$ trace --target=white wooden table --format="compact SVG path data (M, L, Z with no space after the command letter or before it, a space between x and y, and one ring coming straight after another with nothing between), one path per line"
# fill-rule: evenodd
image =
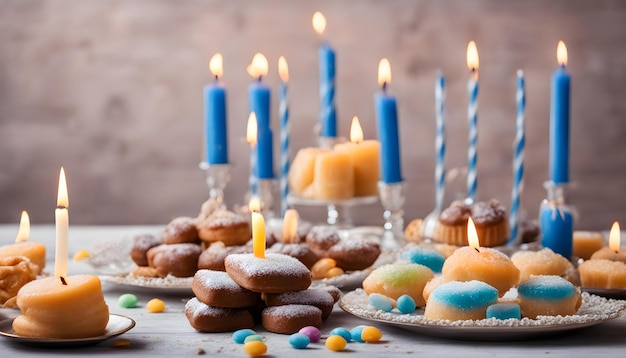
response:
M495 356L506 357L524 357L541 356L553 358L558 357L622 357L626 351L626 316L560 336L551 336L544 339L507 342L484 342L448 340L421 335L393 326L377 324L384 334L382 342L375 344L353 343L348 344L346 351L337 353L327 350L322 343L312 344L305 350L295 350L288 345L288 336L269 333L257 326L256 331L265 336L269 356L282 357L298 355L302 357L361 356L420 356L424 357L443 356L471 358ZM125 334L94 346L74 349L41 349L17 345L0 336L0 357L25 357L46 355L55 356L92 356L96 355L137 356L198 356L198 349L203 350L207 356L219 355L245 357L243 346L233 343L230 333L216 334L198 333L190 326L183 312L186 300L190 295L169 295L141 290L134 293L138 296L141 307L130 309L120 308L117 304L118 295L129 292L128 288L105 283L103 287L106 300L112 313L128 316L136 321L136 326ZM70 255L80 249L87 248L107 240L129 239L140 233L158 233L163 228L159 226L97 226L87 227L71 226L70 231ZM322 327L322 335L328 334L331 329L341 326L349 329L361 324L373 324L343 312L338 306ZM48 263L53 261L54 226L33 226L31 240L44 243L48 248ZM143 306L150 299L155 297L163 299L167 304L166 312L158 314L148 313ZM17 225L0 225L0 245L11 243L17 231ZM70 263L69 274L88 273L93 271L90 267L80 263ZM130 345L123 348L113 348L112 343L118 339L130 339ZM13 309L0 309L0 316L15 317L19 312Z

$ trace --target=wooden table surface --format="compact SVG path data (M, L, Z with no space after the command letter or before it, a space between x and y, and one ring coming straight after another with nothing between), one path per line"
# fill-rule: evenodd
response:
M559 357L602 357L623 356L626 346L626 316L562 335L531 340L487 342L452 340L425 336L390 325L376 324L383 332L383 341L377 344L349 343L345 351L337 353L327 350L322 343L311 344L307 350L295 350L288 345L288 335L280 335L267 332L262 327L256 327L256 331L264 336L268 349L267 356L280 357L295 355L303 357L358 356L403 356L418 355L426 357L443 356L485 357L489 356L510 357L532 356ZM132 290L127 287L104 283L103 290L111 312L129 317L136 321L136 327L123 335L90 347L66 349L36 348L17 344L4 337L0 337L0 357L61 356L199 356L199 350L203 350L206 356L220 355L245 357L243 346L233 343L230 333L212 334L196 332L189 324L183 312L185 303L191 294L170 294L142 289L132 291L138 296L140 306L133 309L120 308L117 304L117 297ZM70 255L79 249L88 248L108 240L130 239L137 233L157 233L163 228L158 226L102 226L80 227L70 227ZM352 328L358 325L371 323L344 312L337 306L322 327L323 336L336 327ZM48 263L53 261L54 226L33 226L30 240L44 243L48 248ZM11 225L0 225L0 245L12 243L18 227ZM166 311L158 314L145 311L145 302L154 297L162 299L166 302ZM69 269L70 274L93 273L93 269L85 264L71 262ZM11 318L20 313L14 309L0 309L0 316ZM130 345L120 348L113 347L112 343L120 339L129 339Z

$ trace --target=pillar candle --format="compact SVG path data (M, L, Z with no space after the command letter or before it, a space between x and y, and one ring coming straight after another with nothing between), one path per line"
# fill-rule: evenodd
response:
M55 260L55 277L67 277L68 255L68 240L69 218L68 211L69 203L67 191L67 187L65 174L63 166L61 167L59 181L57 203L57 207L55 211L56 237Z
M206 156L208 164L228 164L227 126L226 113L226 90L220 78L222 76L223 62L221 54L217 54L212 57L209 66L211 71L215 77L215 81L204 86L204 108L205 128Z
M249 87L249 110L256 114L258 130L258 140L256 148L257 154L257 168L256 172L259 179L270 179L274 178L273 160L273 137L270 125L270 89L262 81L262 76L266 75L268 71L268 65L267 60L261 53L256 53L250 66L248 66L248 72L255 80Z
M335 62L335 52L325 40L319 49L320 85L320 117L321 131L320 135L323 137L337 137L337 127L335 103ZM320 12L316 12L313 17L313 27L318 34L323 35L326 25L326 19Z
M386 88L391 79L391 73L389 61L386 59L382 59L379 64L379 83L383 89L375 95L375 102L377 123L378 135L380 143L380 160L381 174L383 182L387 184L402 182L400 155L400 150L398 134L398 124L396 98L388 94Z
M569 210L564 210L558 207L553 207L549 204L545 204L540 213L540 223L542 235L542 245L567 258L571 258L573 245L573 217Z
M557 57L559 66L553 74L551 81L551 101L550 124L550 179L556 184L569 182L569 121L570 99L570 75L566 72L567 58L567 50L564 43L560 41L557 47Z
M45 265L46 248L45 245L28 241L30 233L30 222L28 214L26 211L22 211L18 233L15 241L16 243L12 245L0 246L0 260L12 256L24 256L29 258L29 260L37 266L36 274L40 274Z

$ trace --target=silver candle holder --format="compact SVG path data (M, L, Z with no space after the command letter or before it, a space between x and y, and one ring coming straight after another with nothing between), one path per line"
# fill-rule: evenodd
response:
M384 209L383 216L385 221L384 226L384 231L382 245L384 250L392 250L400 248L404 245L404 215L403 206L406 199L405 195L406 187L406 182L400 182L388 184L381 181L378 184L380 200Z
M266 219L275 217L275 205L274 201L275 193L277 189L277 179L257 179L257 196L259 200L261 213Z
M200 169L204 170L206 175L206 182L209 189L209 197L220 204L224 202L224 190L231 178L230 172L231 168L231 164L209 164L206 162L201 162L199 165Z

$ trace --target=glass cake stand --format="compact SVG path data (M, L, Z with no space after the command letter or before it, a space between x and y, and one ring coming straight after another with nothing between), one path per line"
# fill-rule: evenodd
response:
M348 214L349 208L358 206L374 204L379 202L379 196L365 196L342 200L325 200L304 198L289 194L287 197L287 201L290 206L297 205L317 207L326 207L327 213L326 223L330 225L349 226L352 224L350 216Z

